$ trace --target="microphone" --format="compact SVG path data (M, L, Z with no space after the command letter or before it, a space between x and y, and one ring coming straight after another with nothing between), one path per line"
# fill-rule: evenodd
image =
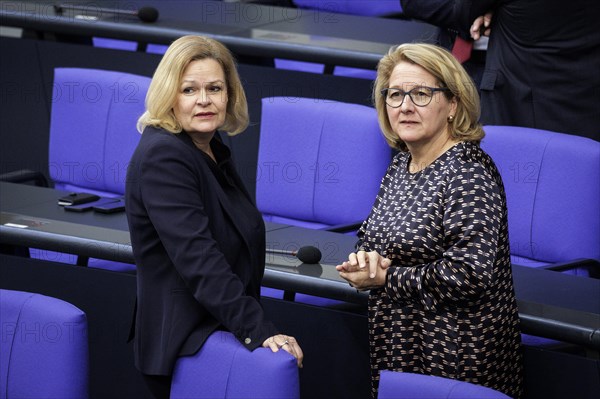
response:
M304 246L295 251L291 251L275 249L271 249L267 248L266 252L278 254L288 255L297 257L302 263L311 264L318 264L321 259L322 255L320 250L313 246Z
M106 8L101 7L65 4L54 5L55 12L58 14L62 14L65 10L80 11L98 13L103 13L121 15L131 16L139 18L142 22L149 23L154 22L159 18L159 13L157 9L153 7L142 7L137 10L130 10Z

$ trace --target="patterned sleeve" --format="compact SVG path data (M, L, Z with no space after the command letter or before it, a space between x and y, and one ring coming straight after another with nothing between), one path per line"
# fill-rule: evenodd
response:
M386 292L392 299L399 301L411 300L420 302L426 309L434 310L439 304L463 301L477 301L488 288L492 281L494 265L498 251L498 240L505 203L500 188L489 172L479 163L463 165L449 180L445 191L443 215L441 219L444 243L440 258L430 263L409 267L391 267L387 273Z

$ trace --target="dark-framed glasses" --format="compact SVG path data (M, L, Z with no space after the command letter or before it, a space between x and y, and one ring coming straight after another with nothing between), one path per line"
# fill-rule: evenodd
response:
M394 108L400 107L403 103L407 95L409 96L413 104L420 107L427 106L431 102L433 97L436 92L444 92L450 90L447 88L436 88L424 86L417 86L408 91L397 88L385 88L380 91L383 96L387 105Z

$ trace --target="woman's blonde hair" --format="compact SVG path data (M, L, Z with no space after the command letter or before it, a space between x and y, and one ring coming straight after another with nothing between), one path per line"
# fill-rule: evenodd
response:
M240 133L247 128L249 122L247 100L236 67L234 58L228 49L221 43L213 39L201 36L190 35L181 37L171 44L157 67L149 87L145 102L146 110L137 123L138 132L143 132L144 128L149 125L162 128L173 133L178 133L182 132L182 126L175 117L173 110L183 73L189 64L193 61L207 59L212 59L218 62L224 70L227 89L228 100L225 120L220 129L231 135Z
M379 123L386 140L391 147L403 151L407 151L406 145L393 130L390 124L386 108L385 97L381 94L381 90L387 88L393 69L401 62L408 62L419 66L435 77L439 86L449 88L444 94L450 101L454 96L457 100L457 107L453 122L448 124L448 132L453 139L479 142L484 136L484 132L479 122L480 112L479 96L474 83L460 63L446 50L436 45L421 43L412 43L392 47L388 52L379 62L377 68L377 77L374 84L373 99L378 115Z

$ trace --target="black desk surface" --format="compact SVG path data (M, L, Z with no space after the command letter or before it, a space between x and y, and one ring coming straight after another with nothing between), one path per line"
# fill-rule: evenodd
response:
M271 58L276 57L368 68L373 68L391 45L409 42L435 42L439 28L421 22L347 15L318 10L309 10L207 0L162 1L152 0L119 2L107 1L92 3L82 11L65 11L61 16L57 15L53 7L54 1L5 1L0 4L0 15L3 25L19 27L38 31L87 36L102 36L151 43L168 44L175 39L187 34L206 35L221 41L233 51L242 55ZM146 6L155 7L159 12L159 19L153 23L143 23L137 19L101 11L98 7L134 10ZM64 2L68 4L77 4L77 2Z
M92 212L78 213L67 212L57 205L57 199L65 192L37 187L0 182L0 244L29 246L133 263L125 213L107 215ZM600 280L567 275L556 272L518 266L512 266L523 331L529 333L600 348ZM338 276L333 266L344 260L353 249L355 240L352 236L269 223L267 227L267 248L293 250L306 245L317 246L324 256L321 264L313 265L302 264L295 258L267 253L267 263L263 282L265 286L364 304L367 294L357 292Z
M69 212L57 204L58 198L68 193L63 191L12 183L0 182L0 243L10 245L20 245L128 263L134 263L126 217L124 213L104 214L91 211L81 212ZM267 248L279 250L296 250L302 246L313 245L323 252L323 262L319 265L304 265L295 258L290 256L267 253L267 267L265 271L264 284L270 287L295 291L358 303L365 303L366 295L351 288L335 271L334 265L342 261L352 249L355 241L352 237L324 231L309 230L275 223L266 222Z

